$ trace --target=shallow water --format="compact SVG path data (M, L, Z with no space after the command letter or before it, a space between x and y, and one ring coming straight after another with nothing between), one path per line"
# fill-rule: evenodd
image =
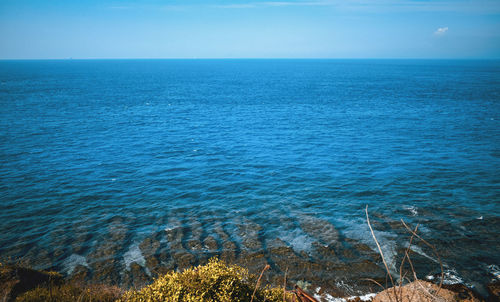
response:
M289 267L291 278L326 288L340 288L347 292L366 291L356 280L364 276L384 277L364 216L365 205L369 205L374 227L390 263L396 271L401 249L405 248L410 237L398 221L402 218L420 229L422 236L437 247L449 276L478 287L492 279L491 265L500 265L498 234L500 230L500 61L316 60L71 60L63 61L0 61L0 256L18 258L38 268L53 268L69 274L88 269L86 278L128 285L164 269L181 269L218 255L232 262L246 264L255 272L269 262L278 277ZM437 273L436 258L431 249L422 244L414 251L422 276Z

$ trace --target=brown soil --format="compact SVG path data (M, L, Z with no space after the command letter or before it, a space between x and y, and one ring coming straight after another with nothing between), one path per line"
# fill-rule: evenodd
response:
M481 300L475 296L470 290L465 292L463 290L456 292L445 288L441 288L437 285L429 282L419 280L398 288L389 288L379 293L373 300L373 302L454 302L458 301L463 302L480 302ZM394 298L396 293L398 299Z

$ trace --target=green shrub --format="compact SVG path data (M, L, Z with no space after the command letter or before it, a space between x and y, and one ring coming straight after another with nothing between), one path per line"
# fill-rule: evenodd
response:
M228 302L238 301L247 302L251 301L255 288L256 281L255 276L251 276L246 269L235 265L229 265L215 258L209 260L209 264L188 269L182 272L170 272L158 278L150 285L138 290L132 290L122 294L119 288L102 285L84 286L73 283L55 283L43 284L36 288L25 292L17 296L16 301L21 302L71 302L75 301L84 302L109 302L113 301L122 302L190 302L195 301L204 302L215 302L219 301ZM258 302L268 301L273 302L283 302L283 289L267 287L256 290L253 301ZM287 294L287 301L291 301L291 294Z
M250 283L250 276L247 270L241 267L234 265L227 265L222 261L215 259L211 259L208 264L194 268L188 269L182 272L171 272L156 279L151 285L147 286L140 290L127 292L119 301L134 302L154 302L159 301L172 302L176 301L180 302L203 301L209 302L222 301L250 301L255 288L255 283ZM255 302L262 301L283 301L283 289L267 287L256 292L254 299Z

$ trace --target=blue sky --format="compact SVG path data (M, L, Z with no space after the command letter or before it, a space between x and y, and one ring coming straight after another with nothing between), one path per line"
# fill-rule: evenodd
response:
M183 0L105 1L90 0L72 1L50 0L0 0L0 59L114 58L500 58L500 0L434 0L287 0L269 1Z

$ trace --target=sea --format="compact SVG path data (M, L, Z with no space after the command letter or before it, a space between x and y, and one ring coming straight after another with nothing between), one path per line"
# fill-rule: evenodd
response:
M330 297L369 293L378 288L366 278L386 282L386 271L368 224L367 216L394 280L414 278L404 254L408 251L418 278L463 284L482 292L486 284L500 277L500 60L422 60L194 59L190 60L38 60L0 61L0 258L40 269L56 270L69 277L129 287L147 283L160 273L206 263L212 257L244 266L258 274L267 263L272 267L265 275L266 282L282 284L285 273L290 287L296 282L319 296ZM400 264L407 273L400 275Z

